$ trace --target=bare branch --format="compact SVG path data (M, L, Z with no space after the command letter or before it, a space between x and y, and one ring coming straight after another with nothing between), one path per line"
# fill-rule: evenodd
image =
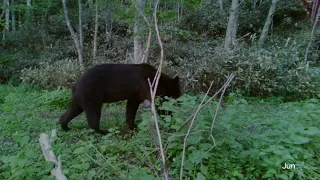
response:
M228 78L226 82L216 93L201 106L201 110L203 108L215 98L224 88L225 87L227 87L230 83L234 77L234 76L232 73ZM185 126L195 115L195 113L193 114L182 124L178 130L178 131L182 129L181 128Z
M184 139L183 149L182 156L180 171L180 180L183 180L183 169L185 156L187 141L188 136L189 136L197 115L201 109L201 107L209 93L213 84L213 81L212 81L208 90L207 91L207 92L203 98L199 106L198 107L197 111L195 113L195 115L194 115L188 130L186 135Z
M146 49L144 51L142 55L141 62L144 63L142 62L147 62L148 55L150 46L151 39L152 35L151 26L146 17L136 5L136 9L140 14L143 18L144 20L147 24L149 28L149 33L147 43Z
M159 3L159 0L157 0L155 3L153 15L155 26L156 33L159 45L161 50L160 57L160 64L159 66L153 82L151 83L149 78L148 81L150 89L151 101L151 109L153 114L153 118L155 123L158 139L159 144L159 148L161 156L163 168L164 178L167 180L168 180L168 175L166 165L166 160L162 143L162 139L159 127L155 105L155 97L161 74L163 62L163 58L164 54L163 51L163 47L157 23L157 15L156 17L157 11L157 7Z

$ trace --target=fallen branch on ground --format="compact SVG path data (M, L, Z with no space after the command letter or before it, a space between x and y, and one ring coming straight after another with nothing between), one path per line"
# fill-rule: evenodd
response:
M53 162L55 165L54 169L51 171L51 175L56 177L57 180L67 180L66 176L62 173L62 163L59 154L58 159L57 159L54 153L51 149L51 143L53 143L57 137L55 128L51 132L50 139L49 136L45 133L40 134L39 142L46 161L49 162Z

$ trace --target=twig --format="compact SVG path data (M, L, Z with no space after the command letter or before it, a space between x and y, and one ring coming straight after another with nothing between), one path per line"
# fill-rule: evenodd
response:
M157 23L157 15L156 17L157 11L157 7L159 3L159 0L157 0L155 3L153 15L154 18L155 28L156 33L159 45L161 50L160 55L160 65L159 65L155 80L154 81L151 85L151 83L149 79L148 80L150 88L151 100L151 109L152 111L155 124L158 138L160 151L161 155L164 173L165 179L168 180L168 175L166 165L165 156L163 148L161 135L158 122L156 108L155 110L155 105L154 100L155 102L155 97L159 81L161 74L162 67L163 63L163 55L164 57L163 46L161 40L159 31ZM152 91L152 85L154 82L154 88Z
M234 77L234 76L232 73L228 78L225 84L210 98L201 106L200 111L203 108L209 103L223 90L225 86L228 86L231 81ZM181 128L185 126L195 115L195 113L193 114L181 125L177 131L181 130Z
M219 99L219 101L217 105L215 115L212 121L211 131L210 132L210 136L213 142L213 144L211 148L207 151L205 152L207 153L211 151L216 145L215 140L213 136L213 130L216 118L217 118L218 112L221 105L222 99L226 89L231 82L233 77L235 76L231 75L230 78L229 77L226 83L226 87L225 85L222 91L221 95Z
M309 51L311 45L313 41L314 35L314 33L316 29L317 24L318 24L320 14L320 10L317 14L316 21L314 23L311 34L310 41L308 44L307 48L306 49L304 63L307 63Z
M102 157L107 163L107 164L111 165L109 166L111 167L116 171L118 171L120 175L121 175L125 178L128 178L126 176L115 168L105 156L92 144L83 133L82 134L84 137L95 150L101 157L102 155ZM93 159L92 157L91 159Z
M136 9L140 14L143 18L144 20L147 24L149 28L149 33L147 43L146 49L144 50L141 60L142 64L144 61L145 63L148 57L148 54L150 46L151 39L152 35L151 26L144 14L142 13L140 9L136 6Z
M148 155L143 148L140 147L142 146L139 146L140 150L142 151L144 155L147 159L149 162L146 162L150 168L154 171L155 175L159 178L159 176L156 170L152 164L152 163ZM135 132L133 132L135 136L135 137L137 140L139 144L141 145L141 143Z
M220 97L219 100L216 110L215 115L212 121L211 132L210 134L214 133L213 132L214 124L217 117L221 102L222 102L222 99L226 89L231 82L234 76L235 75L231 75L230 78L229 77L226 83L226 87L225 85L223 89Z
M166 148L168 146L170 142L170 138L177 137L187 136L185 135L187 134L175 134L163 132L170 135L171 135L168 139L168 141L165 146ZM204 130L198 130L200 131L193 132L189 134L189 136L194 134L203 133L201 132L206 132L210 133L210 131Z
M210 91L213 84L213 81L212 81L208 90L207 91L207 92L203 98L199 106L198 107L197 111L195 113L195 115L194 115L188 130L186 135L184 139L183 149L182 156L180 171L180 180L184 179L183 178L183 170L185 155L186 149L187 139L190 134L192 128L196 117L199 112L201 109L201 107L205 100L208 95L209 91Z

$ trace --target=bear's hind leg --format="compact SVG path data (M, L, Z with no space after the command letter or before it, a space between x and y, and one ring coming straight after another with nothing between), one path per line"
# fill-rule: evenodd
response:
M104 131L100 129L100 122L101 114L102 104L98 104L100 105L88 106L85 108L85 112L87 119L89 127L90 128L94 130L98 133L104 135L105 135L109 132L106 130Z
M61 126L63 130L67 131L69 130L68 123L74 118L83 112L83 109L78 105L74 103L72 103L69 107L67 111L61 116L59 121Z

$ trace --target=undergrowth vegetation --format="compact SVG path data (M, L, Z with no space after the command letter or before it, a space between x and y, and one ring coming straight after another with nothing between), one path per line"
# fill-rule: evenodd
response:
M62 131L57 122L60 115L69 102L70 91L66 90L50 91L25 87L0 86L4 91L0 95L0 119L2 124L0 128L0 179L54 179L49 175L53 164L45 162L38 140L40 133L48 133L56 127L59 138L51 144L56 155L61 155L63 173L71 179L156 179L160 177L161 163L150 132L152 120L149 110L140 109L137 118L138 128L132 133L121 133L125 126L124 115L125 103L108 104L103 107L102 118L102 128L108 128L110 134L103 136L94 133L86 128L86 121L83 115L75 119L69 126L73 129L68 132ZM283 103L281 98L271 98L263 100L256 98L244 98L239 95L231 93L224 99L226 106L221 109L215 122L212 135L211 130L217 104L215 100L199 112L187 142L185 160L183 170L185 179L316 179L320 176L319 168L320 140L320 104L318 99L311 99L299 102ZM159 122L165 148L170 175L174 179L178 178L181 162L183 139L189 124L183 125L185 121L196 109L204 95L193 96L186 94L176 100L171 99L163 104L162 109L172 112L171 116L165 114ZM286 164L295 164L295 169L281 169Z

